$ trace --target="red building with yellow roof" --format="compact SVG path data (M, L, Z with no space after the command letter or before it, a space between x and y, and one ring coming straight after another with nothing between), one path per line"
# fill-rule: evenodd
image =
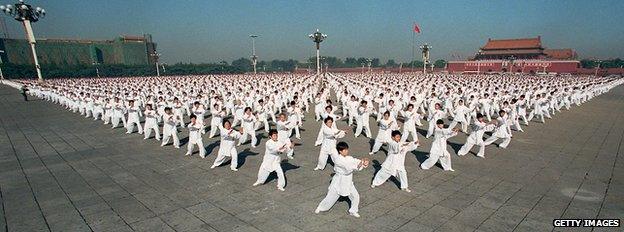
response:
M580 62L575 60L577 56L573 49L547 49L542 45L541 36L533 38L507 39L488 39L487 43L475 54L474 58L466 61L449 61L447 65L447 71L452 72L475 73L500 72L537 73L575 73L580 66Z

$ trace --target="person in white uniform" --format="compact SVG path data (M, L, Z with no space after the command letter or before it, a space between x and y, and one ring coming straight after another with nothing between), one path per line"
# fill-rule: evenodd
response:
M456 135L458 130L457 128L449 129L451 128L444 128L444 121L440 119L436 121L436 128L434 132L434 140L431 147L429 158L424 161L420 166L422 169L427 170L433 166L439 161L445 171L453 171L451 164L451 158L450 154L447 149L447 139Z
M187 151L186 156L189 156L193 153L194 145L197 145L199 152L200 158L205 158L206 149L204 148L202 136L205 132L205 128L203 124L203 120L198 120L196 115L191 114L190 118L190 122L187 126L189 133L189 140L187 146Z
M277 189L284 192L285 183L286 183L284 174L283 170L281 166L281 158L280 154L284 153L288 148L291 144L286 144L278 140L278 133L276 129L271 129L268 134L270 139L265 143L265 154L264 156L258 172L258 177L256 181L252 186L257 186L265 183L268 177L271 172L276 172L277 176Z
M382 162L381 168L376 174L371 184L371 188L374 188L386 182L389 177L394 176L398 178L400 182L400 186L401 190L408 192L412 192L408 187L407 173L404 165L406 153L416 149L419 146L418 141L406 143L407 142L401 142L402 136L401 132L397 130L394 131L392 131L392 139L388 145L388 155L383 163Z
M347 143L343 142L339 142L336 146L338 154L334 159L335 164L334 169L335 173L328 188L328 192L325 198L320 202L315 211L317 214L321 212L327 211L333 206L340 196L345 196L349 197L351 204L349 210L348 209L349 214L355 217L361 217L358 213L360 197L358 192L353 182L353 172L361 170L369 166L370 161L366 158L360 159L355 158L349 155L349 147Z
M238 144L239 145L241 145L247 141L248 136L251 137L251 147L255 149L257 142L256 133L255 135L257 119L252 113L252 111L251 107L246 107L244 110L244 114L241 120L242 122L241 128L242 127L243 128L243 132Z
M433 109L430 109L429 113L428 124L428 129L426 137L427 138L431 137L434 133L436 127L436 123L438 120L442 120L446 115L446 113L445 112L441 110L441 104L439 103L435 103Z
M494 130L496 122L494 121L487 123L485 121L485 116L478 112L474 122L472 125L471 133L467 138L465 143L460 149L457 154L459 156L463 156L467 154L475 145L479 146L479 150L477 154L478 157L484 158L485 147L483 139L483 136L485 132Z
M163 120L163 139L161 145L161 146L165 146L169 143L169 139L172 138L173 139L173 143L175 148L180 148L180 143L179 138L177 132L177 127L176 127L178 123L175 116L172 112L172 109L169 107L165 107L164 111Z
M372 155L379 151L382 145L388 143L391 139L391 132L397 128L398 128L396 121L391 117L390 118L390 113L391 112L387 111L383 114L383 118L378 122L379 126L379 129L378 134L375 140L375 142L369 155Z
M465 133L467 133L468 125L467 117L466 117L471 111L469 108L464 105L464 102L461 98L458 102L458 104L453 112L453 121L450 123L449 128L455 128L455 127L458 123L461 124L461 131Z
M284 143L285 144L291 144L286 151L286 155L289 159L293 159L294 147L293 143L292 142L289 137L290 133L290 131L294 128L295 124L292 122L286 120L286 116L285 113L281 113L278 120L276 124L276 126L278 133L278 140Z
M128 113L128 118L126 126L127 132L125 133L129 134L133 132L134 132L134 126L136 125L138 129L138 134L143 134L143 129L140 123L140 118L142 115L141 109L137 106L135 104L134 100L130 100L128 104L129 104L126 110Z
M322 136L323 138L321 148L319 154L317 165L313 170L322 170L326 167L327 159L330 157L334 158L337 154L336 147L336 139L343 138L346 132L343 130L339 130L333 126L335 120L331 117L327 117L324 119L324 123L321 129Z
M506 112L504 110L500 110L499 112L499 116L497 119L497 126L494 133L493 132L492 136L485 140L484 143L485 146L489 145L496 141L496 140L500 139L504 140L498 146L503 149L506 148L509 144L511 140L511 133L510 129L508 125L508 121Z
M413 104L408 104L407 108L405 111L401 111L401 115L404 117L403 130L401 141L401 142L405 142L408 138L409 135L411 135L413 140L417 142L419 140L418 138L418 134L416 128L416 121L420 120L420 114L414 108Z
M225 161L227 157L231 158L230 170L234 171L238 171L237 167L238 165L238 154L236 148L236 143L240 138L242 133L243 127L240 132L233 129L231 123L227 120L225 120L220 130L221 134L220 146L217 157L211 167L211 169L221 165Z
M363 100L360 102L360 106L357 109L356 124L357 122L356 130L354 136L357 137L364 131L365 135L369 138L373 138L371 133L369 119L370 121L370 114L374 111L368 106L367 101Z
M152 104L146 104L146 105L144 113L145 117L144 130L144 139L148 139L150 137L152 130L155 132L155 138L156 140L160 140L160 133L158 124L157 120L158 116L156 111L154 110L153 109Z

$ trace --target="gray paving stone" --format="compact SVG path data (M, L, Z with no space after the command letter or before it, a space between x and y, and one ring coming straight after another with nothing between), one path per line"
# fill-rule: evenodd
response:
M151 232L172 232L176 231L174 230L168 225L158 217L155 217L151 218L136 222L131 224L132 229L136 231Z

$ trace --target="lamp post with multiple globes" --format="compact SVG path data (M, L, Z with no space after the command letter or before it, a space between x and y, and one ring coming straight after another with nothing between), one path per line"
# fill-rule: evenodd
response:
M24 3L24 0L20 0L14 4L0 5L0 10L6 14L13 17L15 20L19 21L23 24L28 42L30 46L32 55L36 69L37 73L38 80L43 83L43 78L41 72L41 68L39 64L37 54L35 48L36 41L34 35L32 28L31 23L37 22L41 18L45 17L46 12L43 8L39 7L34 7L29 4Z

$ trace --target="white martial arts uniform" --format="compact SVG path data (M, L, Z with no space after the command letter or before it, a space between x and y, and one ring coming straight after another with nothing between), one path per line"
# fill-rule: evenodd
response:
M238 145L240 145L246 142L247 141L247 137L250 136L251 138L251 145L254 149L256 147L257 141L255 130L256 129L255 125L257 121L256 117L252 114L245 114L242 118L242 124L243 132Z
M457 155L462 156L467 154L471 149L475 145L479 146L479 151L477 154L478 157L484 157L485 145L483 140L483 136L486 131L492 131L495 126L493 125L478 121L475 117L475 121L472 125L472 131L467 138L465 143L458 152Z
M176 127L178 122L176 121L175 116L176 115L170 114L166 114L166 112L163 116L163 139L161 145L162 146L166 146L164 145L168 144L170 138L174 139L173 140L173 143L175 148L179 148L180 146L179 138L177 133L177 129Z
M360 197L358 192L354 185L352 177L353 172L362 169L360 165L362 161L351 156L346 156L338 155L333 158L335 164L334 169L335 173L329 186L327 195L319 204L315 212L320 212L329 210L333 206L340 196L348 196L351 202L351 205L349 209L349 214L357 214L359 210L359 203Z
M499 147L504 148L506 148L509 144L511 140L511 135L510 130L508 124L507 115L505 115L505 116L497 118L497 126L495 131L492 135L492 136L485 140L484 143L485 146L492 144L494 142L499 139L503 139L503 143L502 141L499 145Z
M407 144L393 140L388 143L388 155L383 163L382 162L381 168L376 174L373 180L371 187L375 187L380 185L387 181L390 176L394 176L398 178L401 184L401 189L406 190L408 189L408 184L407 173L404 165L406 153L413 150L417 149L417 143L411 142Z
M220 146L217 157L214 162L211 168L216 167L220 165L225 161L227 157L231 157L230 169L236 172L238 164L238 155L235 144L240 138L242 134L235 130L231 128L227 131L224 127L220 128L221 135Z
M286 144L282 142L269 139L265 144L265 154L264 156L258 172L258 176L257 181L253 184L256 185L263 184L266 180L271 172L276 172L277 176L277 189L283 190L285 183L285 179L283 171L281 167L281 160L280 153L284 152L290 144Z
M285 144L292 144L292 143L289 137L290 132L294 126L291 122L285 121L281 121L281 120L276 123L276 128L278 132L278 141L279 141ZM285 151L286 155L289 159L293 159L294 148L290 145L289 145L287 150Z
M405 118L405 122L403 124L403 131L402 135L401 142L405 142L407 139L409 135L411 135L414 142L415 141L419 141L418 136L418 134L416 128L416 121L420 119L420 115L421 114L417 113L416 109L412 109L411 111L401 111L402 116Z
M187 146L187 151L186 155L191 155L193 150L193 145L197 145L199 150L199 154L201 158L205 158L205 154L206 152L205 148L203 144L203 140L202 136L205 132L204 127L202 120L198 119L197 118L195 124L191 123L188 124L187 127L189 130L189 140Z
M391 139L391 135L392 131L396 129L397 127L396 121L393 120L391 116L387 119L381 119L379 122L379 130L372 149L370 153L368 154L373 154L379 151L379 150L383 144L388 143Z
M328 157L334 157L338 154L336 148L336 143L337 143L336 139L345 137L345 132L337 129L332 126L331 128L324 123L321 130L323 138L321 147L316 168L313 170L323 170L326 165Z
M145 115L144 132L144 139L148 139L150 137L152 129L155 133L155 138L160 141L160 133L158 123L158 116L155 110L145 110L144 115Z
M141 134L143 133L143 129L140 123L140 118L142 115L140 108L138 106L135 106L127 108L128 115L128 119L126 124L127 132L128 134L133 132L134 130L134 126L136 125L138 129L138 133Z
M356 123L357 123L356 130L354 136L357 137L364 131L366 137L370 138L372 137L369 120L370 120L370 114L373 110L368 107L359 106L357 110Z
M447 139L458 134L450 129L441 129L436 126L434 133L434 140L430 151L429 158L421 164L421 168L426 170L433 166L439 161L445 171L453 170L451 164L451 158L450 154L447 149Z

